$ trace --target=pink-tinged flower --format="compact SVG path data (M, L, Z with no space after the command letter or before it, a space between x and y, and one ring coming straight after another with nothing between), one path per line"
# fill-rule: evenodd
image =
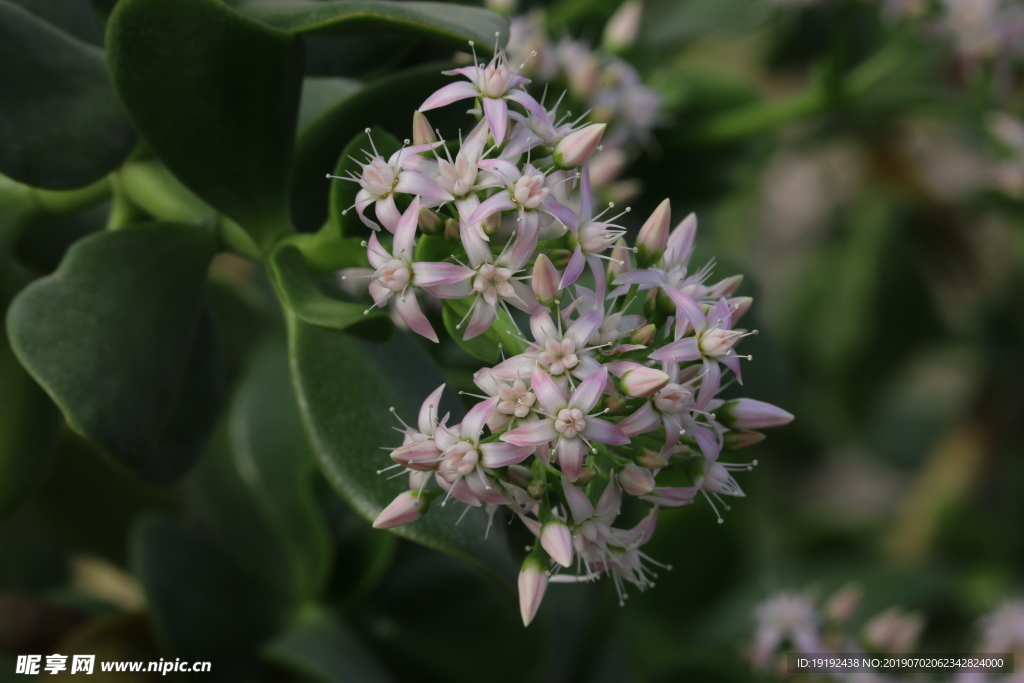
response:
M665 290L677 307L676 340L651 354L652 359L670 362L702 361L705 374L702 381L697 403L699 407L706 406L718 391L721 380L720 363L733 371L738 381L742 383L740 359L750 357L738 355L733 347L741 338L752 333L729 329L732 325L731 311L725 299L721 299L706 312L691 297L672 289ZM694 336L682 336L692 330Z
M553 157L554 164L559 168L567 170L579 167L587 162L598 148L606 127L604 123L590 125L564 136L555 146Z
M509 102L515 102L530 111L543 112L543 107L521 87L530 81L519 75L518 71L510 68L504 51L498 50L487 66L477 65L474 58L474 65L443 72L447 75L461 75L469 80L446 85L430 96L419 108L422 112L465 99L480 99L488 126L495 141L499 144L505 140L509 127Z
M547 568L539 558L533 555L528 555L523 564L518 579L518 586L521 614L524 626L528 626L534 618L542 601L547 588L548 582Z
M742 430L761 429L782 426L790 423L794 418L792 414L782 409L768 403L748 398L741 398L724 402L721 406L714 409L718 421L731 429Z
M463 230L462 239L474 275L468 280L445 292L455 299L476 294L467 315L470 319L464 338L468 340L487 331L497 318L497 309L500 305L511 315L507 308L508 304L531 314L539 306L531 288L515 277L521 270L532 253L534 245L523 241L522 234L516 237L495 257L481 231ZM464 320L456 325L456 330L461 328Z
M560 97L552 110L546 110L542 104L540 111L527 110L524 115L511 110L509 116L516 122L509 139L501 151L500 158L516 162L521 155L539 146L545 146L548 150L557 145L560 140L573 132L573 122L560 122L557 111L562 99Z
M371 235L368 245L368 259L375 269L369 291L376 307L382 306L395 295L397 312L412 330L433 341L438 342L437 336L416 300L414 288L421 288L441 298L448 298L445 288L465 282L473 275L473 271L463 266L445 263L414 262L415 239L419 209L419 198L416 198L397 223L393 247L394 253L390 253L378 242L376 234Z
M377 517L372 524L375 529L387 529L411 523L419 519L426 511L429 505L429 498L422 495L422 491L416 490L411 490L399 494Z
M873 617L864 627L863 632L865 641L877 650L890 653L908 653L914 650L925 624L924 618L918 613L908 612L898 607L892 607Z
M558 520L554 520L544 524L541 529L540 538L542 546L555 562L565 567L571 566L573 557L573 544L571 531L566 524Z
M605 314L604 301L598 299L596 293L584 287L576 285L577 296L575 301L564 309L565 315L576 309L581 316L586 313L597 312L602 318L600 325L588 341L588 345L600 350L603 355L608 356L643 349L637 342L621 343L623 339L629 336L643 324L643 318L638 315L627 315L621 312Z
M1005 601L981 620L982 634L979 650L984 653L1004 653L1017 651L1024 646L1024 599L1017 598Z
M816 654L829 651L821 644L820 631L820 617L811 599L804 595L794 593L784 592L773 596L755 608L754 613L756 627L751 655L754 666L763 670L770 669L781 646L788 641L798 653Z
M593 198L588 169L585 165L581 176L580 199L580 212L578 217L572 216L573 220L569 222L563 221L569 229L575 242L575 250L563 275L561 284L563 288L575 282L581 275L585 265L589 265L594 275L596 294L599 300L604 300L606 287L605 272L600 260L613 258L603 254L625 234L626 229L611 222L630 210L629 209L607 220L600 220L612 205L597 215L593 215Z
M593 448L592 442L620 445L629 444L629 438L615 425L590 414L600 398L607 381L607 371L603 368L587 377L572 393L568 399L547 373L538 368L533 372L531 384L544 413L544 417L535 422L518 427L502 435L500 440L530 449L555 442L552 452L569 482L579 479L587 447Z
M655 263L660 259L668 244L671 213L670 199L665 199L658 206L644 224L639 232L637 240L637 262L640 267L646 267Z
M669 377L669 382L648 401L621 422L619 426L627 435L634 436L652 431L664 426L666 433L666 442L662 452L667 453L675 447L682 435L688 434L695 439L700 449L709 460L716 459L722 447L714 431L714 423L703 424L697 421L697 416L706 416L705 412L697 408L693 385L700 377L694 368L687 368L684 374L676 363L663 363L663 369Z
M523 244L529 246L528 252L533 252L539 236L542 215L551 216L566 225L575 222L576 217L572 210L557 202L551 195L551 179L531 164L525 164L522 171L514 164L504 159L488 159L480 162L479 167L491 174L491 185L500 188L495 194L483 201L465 222L469 226L477 225L498 212L515 210L518 214L518 232Z
M335 176L330 177L357 182L361 186L354 205L362 222L371 229L379 230L379 225L365 216L365 209L374 203L377 220L390 232L395 233L401 216L394 199L395 193L414 195L428 203L431 199L437 204L453 200L452 196L439 187L429 176L434 162L423 158L418 153L432 149L442 143L432 143L423 145L405 146L386 160L379 154L374 145L372 156L367 152L367 163L360 163L362 173L346 178Z
M703 299L708 289L702 284L710 274L710 267L705 267L692 274L688 273L689 261L692 255L697 227L697 217L691 213L672 230L668 237L659 266L632 270L616 278L614 285L640 285L642 289L653 287L672 288L687 294L697 300Z
M480 122L461 144L454 161L445 147L446 158L437 157L437 173L436 182L442 189L452 195L462 223L467 227L472 225L467 221L480 204L478 192L488 186L478 181L479 165L485 150L487 141L487 128L484 122Z
M597 311L586 313L563 329L561 318L557 327L547 309L538 309L530 318L530 328L535 341L527 351L516 359L510 359L494 369L501 376L509 376L514 372L517 376L527 368L532 372L533 368L539 366L545 370L562 390L568 388L570 375L582 379L600 370L601 366L593 357L594 348L587 346L587 339L593 336L601 321L600 315Z
M648 367L634 361L616 361L608 365L610 373L620 378L623 392L634 398L644 398L652 396L657 393L669 383L671 377L661 370Z
M676 508L691 504L693 500L701 491L701 486L692 486L688 487L655 487L649 495L642 496L641 500L654 504L661 507Z
M539 254L535 261L531 280L531 284L538 301L546 306L558 303L563 291L559 286L560 275L546 254Z
M536 397L528 385L529 373L524 371L523 376L512 380L505 380L496 375L493 371L481 370L474 375L474 383L490 397L497 397L498 401L492 414L487 418L487 426L494 434L517 423L530 422L536 419Z
M415 471L429 472L436 468L441 456L441 451L433 439L439 423L438 418L438 407L445 386L443 383L429 395L422 405L418 417L416 430L402 422L405 427L403 445L392 451L391 457L397 463Z
M483 503L503 503L507 502L493 479L488 476L487 469L505 467L521 462L533 452L533 448L516 444L496 442L481 443L482 434L486 421L498 403L498 397L493 397L474 406L467 414L461 424L453 427L439 426L435 434L435 442L443 454L435 477L440 486L458 499L471 505Z
M653 492L655 488L655 479L653 474L650 469L642 468L630 462L618 475L618 481L622 488L627 494L635 496L642 496L647 495Z

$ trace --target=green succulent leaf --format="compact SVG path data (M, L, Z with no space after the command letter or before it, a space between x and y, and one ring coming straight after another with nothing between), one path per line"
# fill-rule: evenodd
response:
M437 63L409 69L373 82L327 111L303 130L296 143L291 189L293 218L300 230L316 230L323 225L328 215L328 196L337 181L325 180L325 174L337 166L340 156L350 142L369 127L378 126L400 139L410 137L413 112L435 91L453 81L452 77L443 75L441 71L454 67L449 63ZM464 113L465 107L452 106L428 112L432 125L455 137L460 127L468 132L474 120Z
M350 681L358 681L366 683L385 683L395 680L376 659L366 645L360 642L347 626L331 614L324 612L318 612L293 628L284 632L269 644L265 651L266 658L305 675L308 679L322 683L346 683Z
M12 346L22 364L52 397L73 429L91 440L121 463L156 483L168 483L183 475L201 453L214 422L221 393L221 361L215 332L202 300L207 267L214 252L214 238L204 229L173 224L156 224L115 232L103 232L83 239L72 246L56 273L31 284L15 298L6 319Z
M366 162L366 153L373 154L374 148L386 160L401 148L401 144L397 138L379 127L374 127L368 132L360 132L346 145L334 168L333 175L342 178L362 175L361 163ZM369 228L363 224L355 207L356 196L361 188L359 184L351 181L335 179L330 189L330 210L329 215L330 225L342 236L349 237L365 235L369 232ZM373 203L365 207L373 219Z
M238 9L253 18L280 29L300 33L404 33L429 39L457 49L466 49L468 40L480 44L480 50L486 55L495 41L495 35L500 34L502 44L508 38L509 20L491 11L477 7L436 2L399 2L384 0L296 0L286 3L261 0L239 3Z
M256 353L234 399L229 415L231 442L236 467L253 498L265 513L290 562L296 595L310 600L320 595L325 586L332 559L332 548L325 517L313 490L314 476L318 476L317 464L307 441L290 379L286 341L282 336L269 337Z
M387 340L393 329L393 324L386 314L379 310L373 310L367 313L367 305L343 300L337 297L344 295L336 288L333 296L325 292L327 284L312 270L299 247L292 244L281 244L273 253L270 260L270 268L281 302L300 319L311 324L345 331L370 340ZM365 252L359 251L356 255L365 258Z
M408 336L399 332L386 344L371 344L331 330L305 323L294 316L289 316L289 337L293 377L308 435L327 479L359 514L372 521L397 494L409 488L405 477L390 478L377 474L389 461L381 447L400 444L401 437L393 430L397 423L389 408L407 420L415 420L423 400L444 381L430 357ZM515 572L502 525L496 524L486 539L487 516L480 510L470 511L460 524L456 524L463 511L461 505L435 503L421 520L392 530L399 535L467 561L503 582ZM439 414L452 413L448 424L456 424L463 413L447 396Z
M109 62L117 90L135 125L175 176L202 199L244 227L264 250L289 229L287 176L297 116L302 67L301 47L294 36L251 20L214 0L121 0L112 14L108 28Z
M101 178L115 168L131 151L136 139L133 129L121 109L107 73L102 50L80 41L16 5L0 0L0 112L0 172L25 184L52 189L70 189L85 186Z
M222 673L247 659L256 646L274 632L278 625L277 605L258 583L242 570L224 548L202 530L194 526L160 517L141 519L130 539L131 563L144 588L151 621L158 639L174 656L197 661L213 661Z
M485 332L468 340L464 340L467 316L474 301L474 297L457 300L444 300L443 305L443 318L445 326L451 337L466 351L474 357L492 365L500 361L502 347L508 356L522 354L529 346L522 338L522 334L505 310L499 308L496 322Z

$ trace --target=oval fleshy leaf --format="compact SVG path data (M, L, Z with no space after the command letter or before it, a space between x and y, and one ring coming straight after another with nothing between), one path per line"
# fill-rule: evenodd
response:
M0 0L0 112L0 172L24 184L52 189L70 189L85 186L100 179L119 165L133 148L136 136L118 101L108 75L102 50L80 41L18 6Z
M302 413L312 445L327 479L359 514L372 521L399 492L408 489L407 476L392 478L376 473L388 465L389 460L381 447L401 444L401 436L392 429L398 424L389 409L408 420L415 420L423 400L444 381L430 357L408 336L399 332L387 344L373 344L289 317L289 337L293 376ZM391 530L406 538L465 560L505 583L515 572L502 524L494 525L486 539L487 518L482 510L470 510L460 524L456 524L464 510L463 505L450 502L443 508L438 500L421 520ZM463 414L457 403L445 399L440 414L451 413L449 424L457 423Z
M287 177L297 116L302 67L301 49L295 36L252 21L215 0L121 0L113 12L108 27L109 61L116 88L133 122L173 174L202 199L243 226L264 249L288 230Z
M214 238L204 229L173 224L156 224L114 232L99 233L81 240L70 249L56 273L31 284L14 299L7 318L10 340L20 362L55 400L73 429L90 439L127 467L158 483L169 483L183 474L200 454L213 425L221 392L219 351L212 323L204 312L202 298L207 267L214 252Z
M324 683L345 683L358 680L363 683L388 683L394 679L376 658L369 647L360 641L344 623L329 613L323 612L314 615L281 634L267 645L264 655L270 660L304 675L304 679Z
M437 2L399 2L384 0L295 0L285 3L262 0L255 0L238 4L238 10L271 26L296 33L400 33L423 37L465 51L469 40L475 41L480 47L480 54L489 55L498 33L502 44L508 39L509 21L497 13L477 7Z

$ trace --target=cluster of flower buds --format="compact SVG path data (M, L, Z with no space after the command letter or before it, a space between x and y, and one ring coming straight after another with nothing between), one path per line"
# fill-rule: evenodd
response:
M404 441L390 452L396 467L408 472L409 486L374 521L379 529L415 522L438 497L494 511L505 505L538 538L524 564L519 581L523 622L531 622L549 582L589 581L608 573L624 598L624 583L650 587L653 562L640 549L652 537L659 508L688 505L702 492L709 502L744 494L731 473L753 465L725 462L727 453L763 439L758 429L787 424L793 417L779 408L751 399L723 400L717 396L728 373L741 382L741 357L735 346L749 333L737 326L752 300L735 294L741 277L709 282L710 267L689 267L698 222L691 214L672 229L668 199L644 223L634 247L627 247L618 217L595 211L589 163L605 130L604 124L565 123L526 90L527 81L500 50L492 60L448 72L463 77L428 97L414 117L414 142L387 160L372 150L359 178L358 214L376 231L368 241L370 293L378 307L391 300L410 329L436 342L437 335L416 297L460 301L462 321L447 328L463 338L516 354L474 375L480 399L456 425L438 411L443 386L425 398L415 426L404 425ZM423 112L462 100L470 100L480 122L457 146L433 138ZM633 498L634 524L617 527L625 495ZM658 482L664 472L673 472L671 486ZM401 212L394 196L410 201ZM376 221L366 215L372 203Z

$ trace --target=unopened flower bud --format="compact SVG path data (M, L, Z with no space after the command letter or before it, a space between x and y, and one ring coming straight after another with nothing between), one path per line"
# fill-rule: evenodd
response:
M630 462L617 476L619 483L624 491L630 495L637 496L649 495L654 489L655 485L655 479L650 469L642 468Z
M546 492L546 486L542 481L534 480L527 485L526 489L529 496L534 499L538 499Z
M634 458L635 462L641 467L649 469L661 469L668 466L669 462L657 451L649 449L645 449L642 453Z
M445 239L449 241L457 241L461 239L459 221L455 219L449 218L444 221L444 230L443 234Z
M553 560L564 567L570 567L573 557L573 547L572 536L568 526L562 522L555 520L543 525L540 537L541 545Z
M654 339L657 332L657 327L653 324L647 324L634 331L630 337L630 343L645 346L649 346Z
M419 145L433 143L437 141L436 135L430 123L424 114L419 111L415 111L413 116L412 135L413 145Z
M617 396L613 397L605 397L605 407L610 414L620 414L625 409L626 403L626 399L621 396Z
M593 467L588 465L583 467L579 476L576 482L577 486L584 486L594 479L596 472Z
M727 300L727 302L731 311L731 319L734 326L742 316L747 312L748 312L753 302L752 297L735 297Z
M536 554L529 554L523 563L518 580L518 586L521 614L524 625L528 625L534 618L542 601L548 585L547 567L544 566L542 561Z
M587 162L596 150L606 128L606 123L595 123L587 126L566 136L556 144L553 157L556 167L563 169L577 168Z
M561 299L562 291L559 286L561 276L548 257L541 253L536 259L532 274L531 284L538 301L545 306L549 306Z
M743 275L734 275L724 279L710 287L707 294L708 298L718 299L722 297L729 297L732 293L736 291L744 279Z
M723 438L723 450L735 450L747 447L759 443L765 439L765 435L760 432L744 430L745 431L730 431L725 434Z
M666 386L670 380L669 376L661 370L644 366L636 363L635 366L621 375L621 386L624 393L635 398L645 398L653 395Z
M642 8L642 2L638 0L627 0L618 9L605 26L602 43L607 50L614 53L619 53L629 49L635 42L639 27Z
M770 428L786 425L794 419L793 415L782 409L770 404L752 399L743 398L727 401L716 412L717 417L720 422L731 429L741 430Z
M665 199L657 207L641 228L636 242L637 250L637 263L640 268L646 268L656 263L664 252L667 245L670 231L671 207L669 199Z
M420 229L424 234L433 235L440 234L443 228L443 224L440 216L434 210L427 208L421 208L419 212L417 221Z
M419 519L426 511L429 504L429 497L422 495L420 491L411 490L399 494L377 517L373 523L373 527L379 529L387 529L411 523Z

